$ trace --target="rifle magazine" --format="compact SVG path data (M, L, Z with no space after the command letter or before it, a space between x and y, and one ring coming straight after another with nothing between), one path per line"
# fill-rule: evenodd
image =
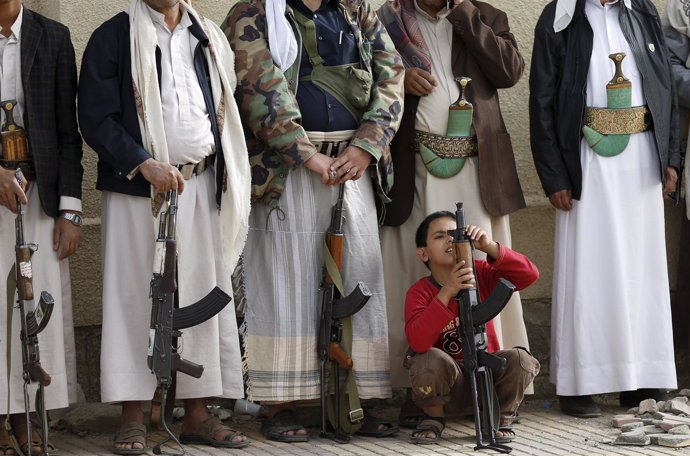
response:
M218 287L214 287L206 296L192 305L174 310L173 321L173 330L179 330L195 326L208 320L220 312L231 301L231 297Z

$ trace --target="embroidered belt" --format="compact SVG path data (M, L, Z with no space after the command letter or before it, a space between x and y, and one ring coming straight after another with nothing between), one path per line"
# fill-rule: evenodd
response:
M477 141L475 136L465 137L450 137L416 130L414 139L415 147L418 151L420 143L432 150L438 156L442 158L466 158L478 155Z
M181 165L177 165L178 170L180 171L186 181L187 180L191 179L192 176L197 176L202 174L206 169L211 167L214 163L215 157L215 153L208 156L196 164L192 163Z
M599 108L587 107L585 115L585 125L589 127L603 135L630 134L639 133L651 129L652 125L652 120L651 115L647 106L640 106L629 108Z
M10 160L0 159L0 166L7 169L21 169L22 173L24 177L27 181L34 181L36 178L36 173L31 159L21 160Z
M337 157L349 144L351 140L343 140L339 141L311 141L315 147L319 152L332 157Z

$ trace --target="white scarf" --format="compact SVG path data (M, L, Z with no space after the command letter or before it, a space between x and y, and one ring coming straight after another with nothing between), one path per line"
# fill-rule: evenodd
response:
M234 71L234 57L224 33L212 22L199 16L186 0L180 0L180 4L201 26L209 39L209 46L203 49L208 64L216 116L222 144L227 186L222 193L219 222L222 256L227 271L233 271L244 245L248 229L251 184L247 150L238 109L233 96L237 81ZM157 161L169 163L167 144L164 126L156 60L157 37L155 27L143 0L131 0L128 11L130 22L130 40L132 76L143 146ZM152 204L156 201L155 191L152 186ZM160 207L154 207L154 216L158 215Z
M297 42L293 31L285 15L286 7L286 0L265 0L268 37L268 45L275 65L282 71L287 70L294 62L297 56Z
M565 29L569 25L572 20L576 6L578 0L558 0L557 2L553 26L556 33L557 33ZM629 9L631 9L631 0L623 0L625 5Z
M671 27L686 37L690 38L690 9L686 9L686 2L679 0L670 0L666 10L668 19ZM684 170L680 170L684 175L685 179L684 184L685 190L686 212L686 217L690 220L690 155L688 155L688 148L690 148L690 141L688 141L688 147L686 147L686 157ZM686 69L690 69L690 56L688 56L685 65ZM690 135L690 131L687 133Z

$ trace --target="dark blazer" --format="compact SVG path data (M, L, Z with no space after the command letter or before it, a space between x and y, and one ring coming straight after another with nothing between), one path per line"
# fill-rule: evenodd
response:
M135 101L131 73L131 58L129 34L130 27L128 13L122 12L107 21L94 31L83 55L79 87L79 121L84 139L99 156L98 167L97 189L143 197L151 197L151 184L138 172L131 181L126 175L152 156L143 147ZM193 17L190 32L200 41L194 52L195 69L209 114L210 126L215 138L216 154L216 203L220 204L224 167L222 150L211 89L208 66L202 48L209 45L209 40L200 26ZM160 50L157 48L156 56L160 84Z
M580 199L582 187L582 173L580 157L580 148L586 103L587 76L593 47L593 32L584 12L585 0L578 0L573 19L566 29L556 34L553 28L556 2L552 2L545 7L536 27L530 78L530 119L531 141L534 162L546 195L567 189L572 190L573 199ZM647 0L632 0L631 9L621 6L619 17L622 32L630 45L642 77L644 94L652 116L659 163L659 179L664 180L666 167L671 166L680 169L680 153L676 94L668 52L664 42L660 19L654 5Z
M42 207L47 215L54 217L59 216L59 200L62 195L81 199L81 189L83 170L81 163L82 153L82 141L78 132L76 113L77 76L74 50L67 27L24 7L20 43L22 82L25 100L23 122L28 138L29 148L36 171L38 190Z
M524 61L518 50L514 35L510 32L507 14L484 2L465 0L446 17L453 24L452 66L454 77L466 76L472 79L466 90L467 99L474 104L473 124L478 140L479 185L481 198L488 213L494 216L506 215L525 207L525 202L517 173L511 140L501 114L497 89L511 87L517 83L524 69ZM412 208L415 173L414 126L419 97L407 94L405 98L402 122L391 145L395 179L395 183L389 195L392 200L385 208L384 225L397 226L409 218Z

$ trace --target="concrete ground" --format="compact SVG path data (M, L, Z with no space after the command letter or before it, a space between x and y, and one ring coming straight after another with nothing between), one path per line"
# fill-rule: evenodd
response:
M625 409L618 407L610 397L603 406L604 414L599 418L585 420L568 417L559 412L557 404L552 401L527 401L520 410L522 420L513 427L519 437L511 444L514 455L650 455L690 455L690 448L676 450L657 446L635 447L614 446L609 443L620 432L609 425L613 415L625 413ZM230 454L278 456L314 455L376 455L380 456L407 455L453 455L498 454L492 451L473 452L475 442L473 421L466 419L449 420L441 441L437 444L422 446L411 443L409 437L411 430L403 429L394 437L382 438L356 437L348 444L343 445L318 437L318 410L305 413L315 426L309 428L311 438L309 442L292 444L269 441L263 438L260 432L260 422L256 420L238 420L231 417L226 423L242 431L252 439L251 445L242 450L225 450L202 446L186 446L187 455L225 455ZM119 407L99 404L83 404L65 414L51 435L51 440L59 450L61 456L108 455L119 412ZM378 410L379 415L394 420L397 416L397 408L382 405ZM162 433L149 433L150 444L162 440ZM172 428L179 429L179 423Z

